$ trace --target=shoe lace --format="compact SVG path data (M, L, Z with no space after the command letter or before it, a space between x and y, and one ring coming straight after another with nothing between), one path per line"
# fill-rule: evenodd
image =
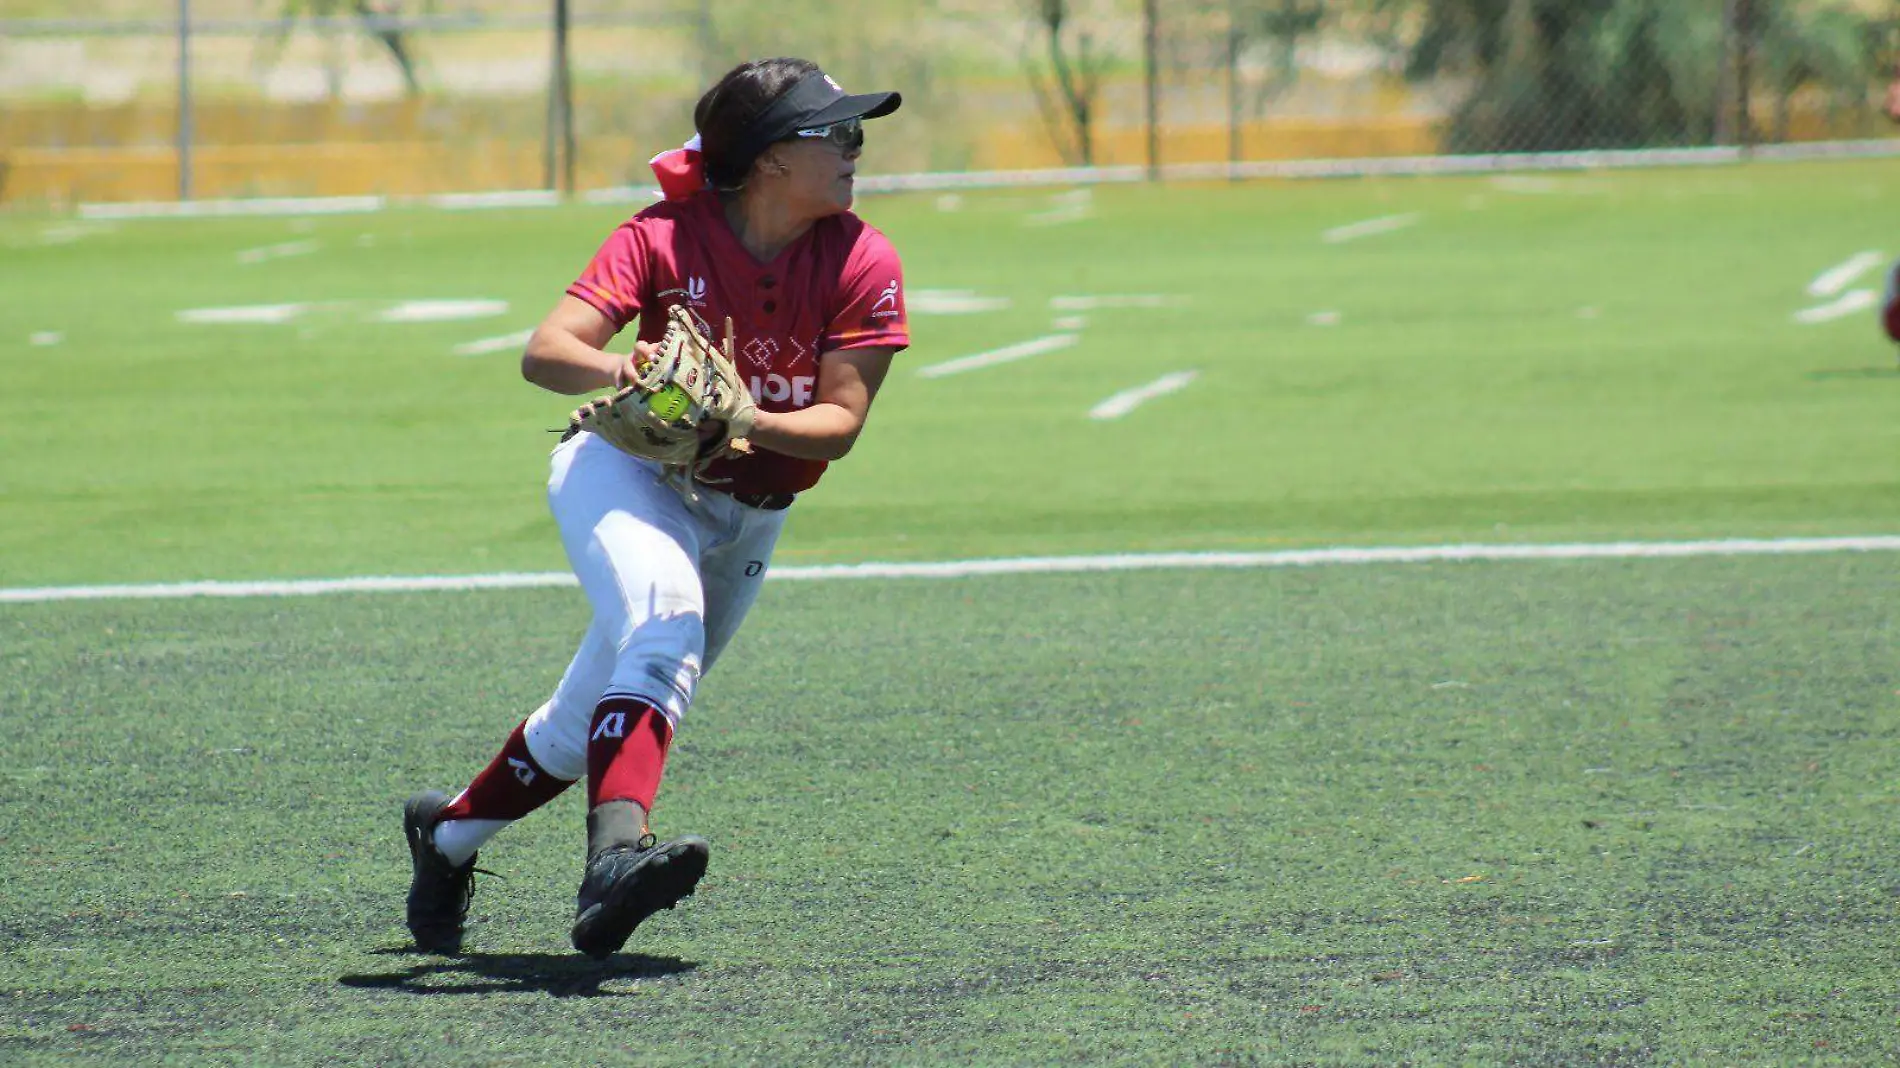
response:
M450 889L464 904L472 894L475 883L474 876L479 875L505 880L506 876L477 866L473 857L465 865L458 867L447 862L438 851L433 856L440 885Z
M501 874L472 865L455 873L458 884L456 898L461 919L466 919L477 884L473 876L480 875L506 881L506 877Z
M477 867L474 867L468 870L471 877L470 883L471 887L474 885L472 876L477 874L501 880L506 882L506 876L500 874L489 870Z

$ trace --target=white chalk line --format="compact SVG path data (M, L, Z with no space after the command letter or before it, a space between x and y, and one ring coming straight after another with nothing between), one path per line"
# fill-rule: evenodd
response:
M1565 190L1562 181L1553 177L1534 175L1499 175L1492 178L1489 184L1493 187L1502 191L1530 195L1544 195L1561 193Z
M1116 393L1098 404L1088 412L1090 419L1101 421L1117 419L1127 415L1146 402L1184 389L1196 379L1198 371L1189 370L1169 374L1144 385Z
M1083 221L1092 216L1093 190L1083 187L1063 193L1052 195L1049 199L1051 207L1046 210L1028 215L1022 220L1025 226L1051 226Z
M279 304L275 305L253 305L203 308L180 310L175 313L175 320L183 323L206 324L281 324L290 322L305 313L312 306L305 304Z
M1474 544L1398 547L1347 547L1250 552L1196 552L976 559L958 561L790 566L771 568L766 578L787 581L823 581L857 579L949 579L1004 575L1088 573L1118 571L1245 569L1347 565L1804 555L1832 553L1900 551L1900 534L1855 537L1536 544ZM337 579L16 588L0 588L0 603L41 603L54 601L302 596L344 593L460 591L573 587L578 581L567 571L453 576L361 577Z
M320 243L313 239L306 239L242 250L236 254L237 261L242 264L255 264L277 259L313 254L321 248Z
M46 227L40 231L37 243L42 246L53 246L73 243L91 236L113 232L115 226L80 223L64 223Z
M381 212L389 203L383 196L360 196L356 197L319 197L229 198L160 202L127 202L81 203L77 213L83 220L116 220L127 219L350 214Z
M1857 254L1842 263L1829 268L1815 277L1806 288L1807 294L1814 297L1832 297L1838 295L1868 271L1880 266L1885 260L1884 254L1876 250L1868 250Z
M1874 306L1879 301L1876 293L1870 289L1858 289L1849 291L1830 303L1809 308L1796 312L1793 317L1796 322L1807 324L1821 323L1842 318Z
M442 322L498 316L509 311L509 302L500 300L475 299L471 300L424 300L404 301L384 310L376 315L376 320L393 323Z
M988 297L971 290L926 290L911 290L905 297L906 310L913 314L968 314L995 311L1006 309L1012 304L1009 297Z
M1164 294L1110 294L1106 295L1063 295L1050 298L1049 303L1050 310L1074 312L1116 308L1161 308L1178 306L1185 303L1185 298Z
M1607 192L1609 188L1603 183L1573 178L1565 179L1536 175L1503 174L1493 177L1490 182L1491 186L1503 192L1528 195L1549 195L1560 194L1589 195Z
M501 208L536 207L554 207L561 203L561 195L555 190L510 190L507 191L436 194L425 197L424 203L431 207L446 210L479 210Z
M1040 337L1001 348L925 366L916 371L920 377L937 378L1012 362L1063 349L1076 343L1079 336L1070 332Z
M1091 207L1086 204L1067 204L1023 217L1023 225L1031 227L1047 227L1085 221L1094 216Z
M483 338L455 345L452 350L455 355L470 356L490 354L496 352L521 349L533 337L535 330L531 328L514 333Z
M1379 217L1332 228L1323 232L1320 238L1326 243L1338 243L1391 232L1413 225L1422 218L1421 213L1413 212Z
M492 317L507 313L509 302L489 299L464 299L460 300L414 300L392 303L369 315L369 320L388 323L433 323ZM282 324L288 323L320 307L332 309L355 307L363 302L339 301L320 305L307 303L227 306L186 309L174 312L177 322L196 324Z

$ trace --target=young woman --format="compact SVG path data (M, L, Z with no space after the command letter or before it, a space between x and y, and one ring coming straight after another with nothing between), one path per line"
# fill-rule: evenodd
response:
M713 339L723 337L726 317L735 323L736 361L758 407L749 454L730 455L709 465L693 486L585 431L559 444L552 457L548 496L567 554L593 609L592 624L551 698L514 729L493 761L455 798L430 790L408 799L403 818L414 867L406 920L420 950L456 953L461 945L476 852L494 833L586 779L588 849L571 936L577 950L601 958L619 949L641 921L692 893L708 864L709 843L692 835L659 842L647 827L667 752L702 676L732 637L756 597L789 505L854 445L895 353L908 344L899 258L886 238L849 211L865 121L897 110L899 93L848 94L809 61L780 58L744 63L721 78L695 107L695 140L652 161L667 197L618 227L529 341L521 364L525 379L556 393L581 394L622 387L664 332L669 307L685 307ZM632 354L605 348L623 328L639 323Z
M1900 261L1895 261L1888 269L1884 294L1881 306L1881 317L1883 329L1892 341L1900 344ZM1891 121L1900 125L1900 68L1897 68L1886 93L1885 111Z

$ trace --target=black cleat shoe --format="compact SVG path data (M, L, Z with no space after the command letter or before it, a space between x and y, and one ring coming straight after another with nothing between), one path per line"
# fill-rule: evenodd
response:
M404 827L412 861L412 881L406 904L407 925L419 951L454 955L460 951L472 889L475 857L460 867L450 864L433 845L432 831L440 812L451 799L441 792L432 790L413 795L404 805Z
M707 868L710 849L705 839L689 836L662 843L649 834L636 845L605 849L589 861L577 897L577 918L570 935L575 949L595 959L604 959L621 948L639 924L659 910L673 908L683 897L690 896Z

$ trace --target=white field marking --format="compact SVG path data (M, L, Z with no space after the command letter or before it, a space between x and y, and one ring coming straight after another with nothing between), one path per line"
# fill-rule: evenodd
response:
M472 210L523 207L551 207L561 204L561 195L555 190L513 190L509 191L440 194L425 196L424 203L431 207L447 210Z
M648 187L619 186L600 188L582 192L579 198L584 204L614 204L640 202L657 199L661 196L659 190Z
M905 296L906 311L919 314L967 314L1001 310L1009 307L1012 301L1006 297L984 297L971 290L927 290L910 290Z
M343 197L227 199L162 202L88 203L79 205L79 217L85 219L200 218L204 217L325 215L379 212L387 206L387 199L381 196Z
M1607 192L1608 188L1604 183L1575 178L1565 179L1536 175L1505 174L1493 177L1490 182L1491 187L1503 192L1532 195L1569 194L1587 195Z
M54 331L40 331L29 335L28 341L31 346L38 347L46 347L59 344L64 338L63 332Z
M375 319L384 322L439 322L491 317L505 314L509 308L508 302L496 300L420 300L403 302L376 314Z
M1392 232L1417 223L1422 217L1421 213L1413 212L1379 217L1332 228L1323 232L1321 238L1324 243L1340 243L1364 237Z
M111 226L91 225L83 223L64 223L45 227L40 232L37 243L43 246L63 245L79 241L87 237L110 232L115 228Z
M1563 189L1563 183L1558 179L1546 176L1530 175L1499 175L1490 179L1490 185L1500 191L1531 195L1560 193Z
M1002 575L1091 573L1113 571L1244 569L1353 565L1614 559L1652 559L1900 551L1900 534L1855 537L1545 544L1474 544L1396 547L1345 547L1252 552L1197 552L979 559L933 562L785 566L768 570L767 579L797 581L860 579L950 579ZM570 572L544 572L448 576L381 577L243 582L208 581L167 584L0 588L0 603L34 603L77 600L263 597L378 592L412 592L574 587L578 583Z
M304 313L310 306L306 304L279 304L275 305L254 305L189 309L176 312L175 317L179 322L201 324L278 324L287 323Z
M1084 187L1053 195L1049 199L1050 207L1045 210L1027 215L1022 221L1029 226L1050 226L1082 221L1093 215L1093 192L1091 188Z
M1876 293L1870 289L1858 289L1849 291L1830 303L1809 308L1796 312L1793 317L1796 322L1807 324L1820 323L1842 318L1874 306L1879 301Z
M1198 371L1190 370L1169 374L1142 386L1116 393L1093 407L1088 414L1091 419L1101 421L1118 419L1129 414L1145 402L1185 389L1198 375Z
M496 352L521 349L534 336L535 330L531 328L515 333L479 339L454 346L452 351L455 355L466 356L484 355Z
M1831 297L1839 294L1866 272L1880 266L1886 260L1883 252L1868 250L1857 254L1846 261L1822 272L1811 281L1806 290L1807 294L1814 297Z
M238 262L244 264L253 264L275 259L312 254L319 250L320 244L316 240L306 239L238 251L236 257Z
M1072 316L1062 316L1054 318L1051 326L1058 331L1078 331L1084 328L1086 324L1086 317L1078 315Z
M1108 308L1158 308L1176 306L1186 303L1185 298L1162 294L1121 294L1117 295L1073 295L1052 297L1049 302L1050 308L1056 311L1082 312Z
M935 201L936 210L942 213L952 213L960 210L963 205L963 199L961 195L953 193L938 195Z
M1308 315L1306 320L1308 324L1318 326L1331 326L1338 325L1341 321L1341 313L1335 310L1325 310L1312 313Z
M1016 361L1059 350L1075 344L1079 337L1071 333L1062 333L1037 338L996 349L925 366L916 372L920 377L937 378Z
M1065 205L1023 217L1023 225L1035 227L1051 226L1083 221L1092 216L1092 209L1087 205Z

